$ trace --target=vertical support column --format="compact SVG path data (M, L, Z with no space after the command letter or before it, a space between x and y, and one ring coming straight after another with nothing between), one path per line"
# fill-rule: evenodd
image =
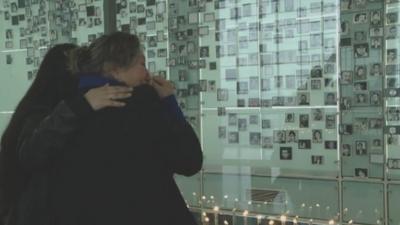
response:
M116 22L116 1L111 1L105 0L104 2L103 0L104 18L104 33L107 34L117 31Z

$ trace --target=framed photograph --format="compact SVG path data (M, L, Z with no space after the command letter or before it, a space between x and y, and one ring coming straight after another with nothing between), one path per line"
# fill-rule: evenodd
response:
M310 105L310 96L309 94L311 93L307 92L301 92L303 93L299 93L297 94L298 102L297 100L298 104L299 105Z
M262 129L267 129L271 128L271 120L267 119L263 119L262 122Z
M204 22L210 22L215 21L215 13L205 13L204 16Z
M285 116L285 122L288 123L294 123L295 121L295 117L294 113L286 113Z
M259 146L261 143L260 144L261 140L261 133L259 132L250 132L249 135L249 141L250 145L255 146Z
M298 148L301 149L309 149L307 150L311 149L311 140L307 139L299 139L298 142Z
M269 149L273 148L273 146L272 137L262 137L262 148Z
M280 160L292 160L292 148L290 147L280 147Z
M330 150L336 150L337 148L337 141L324 141L325 149Z
M225 139L226 137L226 127L222 126L219 126L218 129L218 138L221 139Z
M355 141L355 149L356 155L363 156L363 155L367 155L367 141L363 141L365 140L361 141Z
M368 177L368 169L362 168L355 168L355 176L357 177L364 178Z
M334 92L327 92L329 93L324 93L325 97L324 99L325 101L325 105L335 105L337 104L336 97L336 93Z
M322 165L323 163L323 156L319 155L312 155L311 157L311 161L312 165Z
M380 106L382 102L382 96L381 91L370 91L369 96L370 94L370 105L373 106Z
M237 132L229 132L228 137L228 143L233 144L238 144L239 142L239 133Z
M373 26L382 26L383 22L382 24L382 11L380 10L374 10L370 12L370 25Z
M282 143L280 144L286 143L286 134L284 130L274 130L273 132L274 142L277 143Z
M356 31L354 34L354 42L363 42L367 41L367 32L363 30L364 31Z
M286 132L286 143L297 143L298 139L298 131L293 130L289 130L287 131Z
M389 169L400 169L400 159L396 158L390 158L389 157L388 162L387 164Z
M326 115L325 121L325 125L326 129L336 129L336 114L329 114L331 115Z
M367 12L363 12L359 13L355 13L353 19L353 23L356 24L363 24L368 22Z
M217 100L220 101L227 101L229 98L229 93L228 89L224 89L218 88L217 91Z
M354 54L355 58L362 58L369 57L369 47L368 43L364 43L360 44L354 44Z
M209 27L207 26L201 26L200 28L199 26L199 31L198 32L200 36L204 36L209 34Z
M317 129L313 129L312 132L312 142L315 143L322 143L323 138L322 134L322 130Z
M367 76L367 69L366 65L356 65L355 68L354 76L354 80L366 80Z
M308 128L309 126L309 115L307 114L300 114L299 117L299 127L302 128Z
M398 12L390 12L386 14L386 23L389 25L398 23L398 16L399 18Z
M239 118L238 121L238 130L241 131L247 131L247 119L245 118Z
M342 157L350 157L351 155L351 145L349 144L342 144L341 153Z
M387 49L386 58L386 63L389 64L397 64L398 62L398 53L397 49Z

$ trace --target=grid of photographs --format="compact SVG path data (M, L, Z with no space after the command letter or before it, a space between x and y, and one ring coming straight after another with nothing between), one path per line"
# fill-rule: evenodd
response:
M83 1L65 0L48 1L44 0L8 0L0 2L1 8L4 9L4 38L3 48L7 50L16 49L26 50L25 64L28 69L27 74L27 79L32 81L37 71L37 69L48 48L55 44L60 43L68 42L84 44L99 36L103 31L102 1L98 0L87 0ZM16 54L10 53L6 55L6 65L12 66L20 62L15 61Z

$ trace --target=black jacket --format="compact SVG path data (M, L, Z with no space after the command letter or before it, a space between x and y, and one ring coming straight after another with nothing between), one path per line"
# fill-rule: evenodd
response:
M21 142L20 152L21 166L25 169L28 182L19 204L17 212L18 224L86 225L122 225L126 224L155 225L161 224L170 225L195 225L194 220L186 206L173 178L174 173L190 176L200 171L202 163L202 154L200 145L194 131L189 124L165 113L165 109L154 90L146 85L135 89L125 108L107 108L93 113L83 100L61 103L51 115L42 120L43 116L32 117L32 121L42 121L28 123ZM33 127L38 127L33 132Z

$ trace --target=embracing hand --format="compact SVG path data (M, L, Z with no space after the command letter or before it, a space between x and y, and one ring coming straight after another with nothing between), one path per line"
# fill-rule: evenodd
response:
M84 96L91 106L94 111L107 107L121 107L125 106L125 103L117 100L128 98L133 94L131 93L133 89L134 88L122 86L109 86L109 84L107 84L101 87L90 89Z
M174 94L175 93L175 89L174 85L170 82L166 80L160 76L153 76L149 83L157 92L160 97L160 98L164 98Z

